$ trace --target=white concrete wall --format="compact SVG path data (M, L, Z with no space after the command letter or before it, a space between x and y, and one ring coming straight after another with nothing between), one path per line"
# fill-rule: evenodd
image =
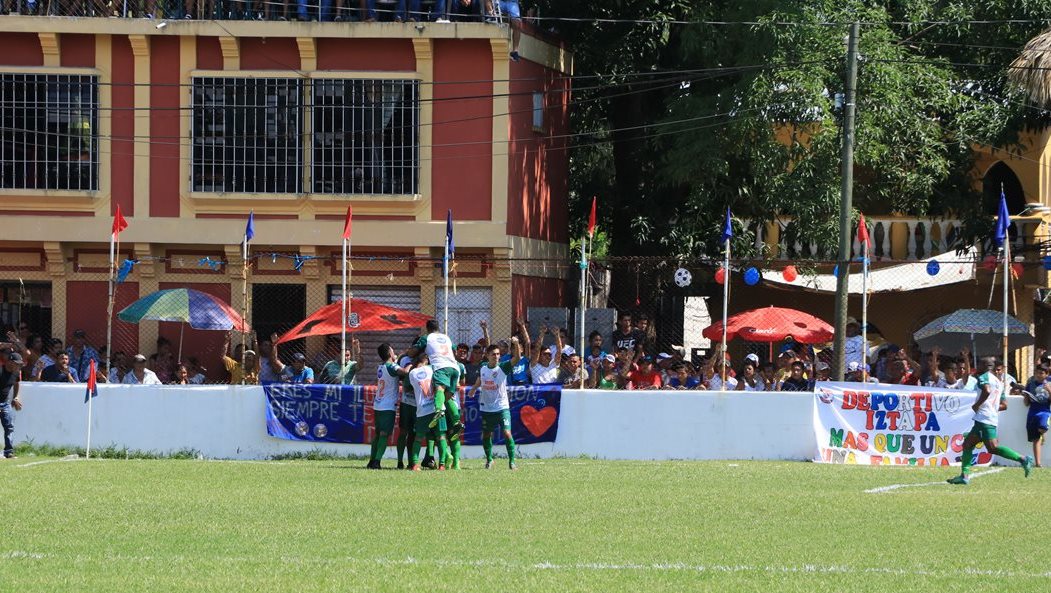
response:
M812 422L812 393L759 394L747 393L648 391L629 392L564 390L557 443L521 446L522 457L587 456L612 459L812 459L815 449ZM114 446L164 453L193 448L209 458L262 459L281 454L319 450L338 454L368 455L368 445L317 444L272 438L266 432L264 395L260 387L218 386L196 387L156 387L99 385L100 396L93 401L92 448ZM84 447L87 415L83 385L22 383L22 397L26 407L15 415L15 442ZM1001 414L1001 442L1024 454L1032 449L1025 441L1025 409L1019 397L1010 397L1010 410ZM465 447L465 457L481 457L481 447ZM391 446L388 457L396 454Z

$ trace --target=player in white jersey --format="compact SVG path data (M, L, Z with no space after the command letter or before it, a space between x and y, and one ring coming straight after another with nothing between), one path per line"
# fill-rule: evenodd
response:
M386 450L389 437L393 432L400 396L399 387L401 382L401 378L409 373L395 364L395 354L392 347L387 343L383 343L378 347L377 352L382 362L377 368L377 386L373 404L374 433L370 459L367 469L381 469L381 460Z
M490 470L493 460L493 434L497 429L501 430L504 438L511 470L515 470L515 444L511 430L510 406L507 388L509 376L513 373L514 366L520 361L522 352L517 337L511 337L512 359L504 363L500 363L501 352L498 345L490 345L486 352L487 363L481 367L479 377L476 381L472 395L479 395L479 403L482 419L482 441L486 459L485 468Z
M409 372L409 378L412 385L416 402L416 438L412 444L410 456L410 469L420 471L419 458L419 450L426 440L431 440L437 443L438 450L438 459L445 460L447 447L445 433L447 428L445 419L441 417L435 427L431 429L430 424L436 415L436 391L433 384L433 370L425 353L417 355L417 367ZM445 470L444 465L439 465L438 470Z
M440 332L437 320L429 320L426 325L426 335L419 338L410 351L409 355L416 355L421 352L425 352L433 369L433 382L435 390L436 413L430 422L429 428L436 428L441 421L446 421L452 457L452 467L459 470L460 444L460 437L463 428L457 398L457 390L460 380L460 365L455 356L455 346L448 336Z
M973 450L978 443L984 442L989 453L1021 463L1026 478L1030 475L1034 462L1032 457L1024 457L1007 447L999 444L997 433L998 416L1001 406L1001 397L1005 389L1004 384L999 377L1006 377L1003 365L992 356L982 360L986 370L978 379L978 395L972 408L975 413L973 417L974 425L964 440L961 458L961 474L947 481L952 484L968 484L970 480L970 469L973 462Z

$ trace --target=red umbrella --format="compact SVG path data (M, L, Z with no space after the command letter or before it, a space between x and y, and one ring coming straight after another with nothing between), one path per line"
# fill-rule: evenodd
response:
M345 327L341 324L342 302L338 301L323 307L280 337L276 343L281 343L305 337L338 334L344 331L388 331L423 327L431 317L418 313L398 309L359 299L352 299L349 306L350 312L348 322Z
M727 340L737 337L748 341L761 342L774 342L781 341L790 336L797 342L808 344L825 343L833 339L833 327L822 320L811 315L797 310L770 306L747 311L728 317L727 332ZM714 340L721 340L722 326L721 320L703 330L702 336Z

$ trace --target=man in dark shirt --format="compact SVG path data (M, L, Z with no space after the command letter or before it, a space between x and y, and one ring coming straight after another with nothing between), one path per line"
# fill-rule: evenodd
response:
M634 351L636 359L642 354L645 338L644 334L632 328L632 317L630 313L623 312L618 315L617 329L612 332L611 337L612 344L615 351L624 348Z
M783 381L780 388L781 391L811 391L809 380L804 378L804 364L797 360L792 363L790 376Z
M58 354L55 364L49 366L42 370L40 381L45 382L60 382L77 383L79 378L76 370L70 366L69 354L62 352Z
M13 422L13 412L22 409L22 403L19 397L19 384L21 369L25 363L19 353L8 353L0 371L0 424L2 424L4 435L4 441L3 458L10 459L15 457L11 437L14 429Z

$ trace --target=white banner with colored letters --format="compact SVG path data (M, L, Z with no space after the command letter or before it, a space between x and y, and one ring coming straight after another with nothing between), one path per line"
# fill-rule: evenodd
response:
M964 438L973 425L973 405L978 393L968 390L955 390L869 383L819 382L815 389L813 420L817 447L815 462L841 464L937 466L959 465ZM976 465L990 464L991 456L982 447L975 450Z

